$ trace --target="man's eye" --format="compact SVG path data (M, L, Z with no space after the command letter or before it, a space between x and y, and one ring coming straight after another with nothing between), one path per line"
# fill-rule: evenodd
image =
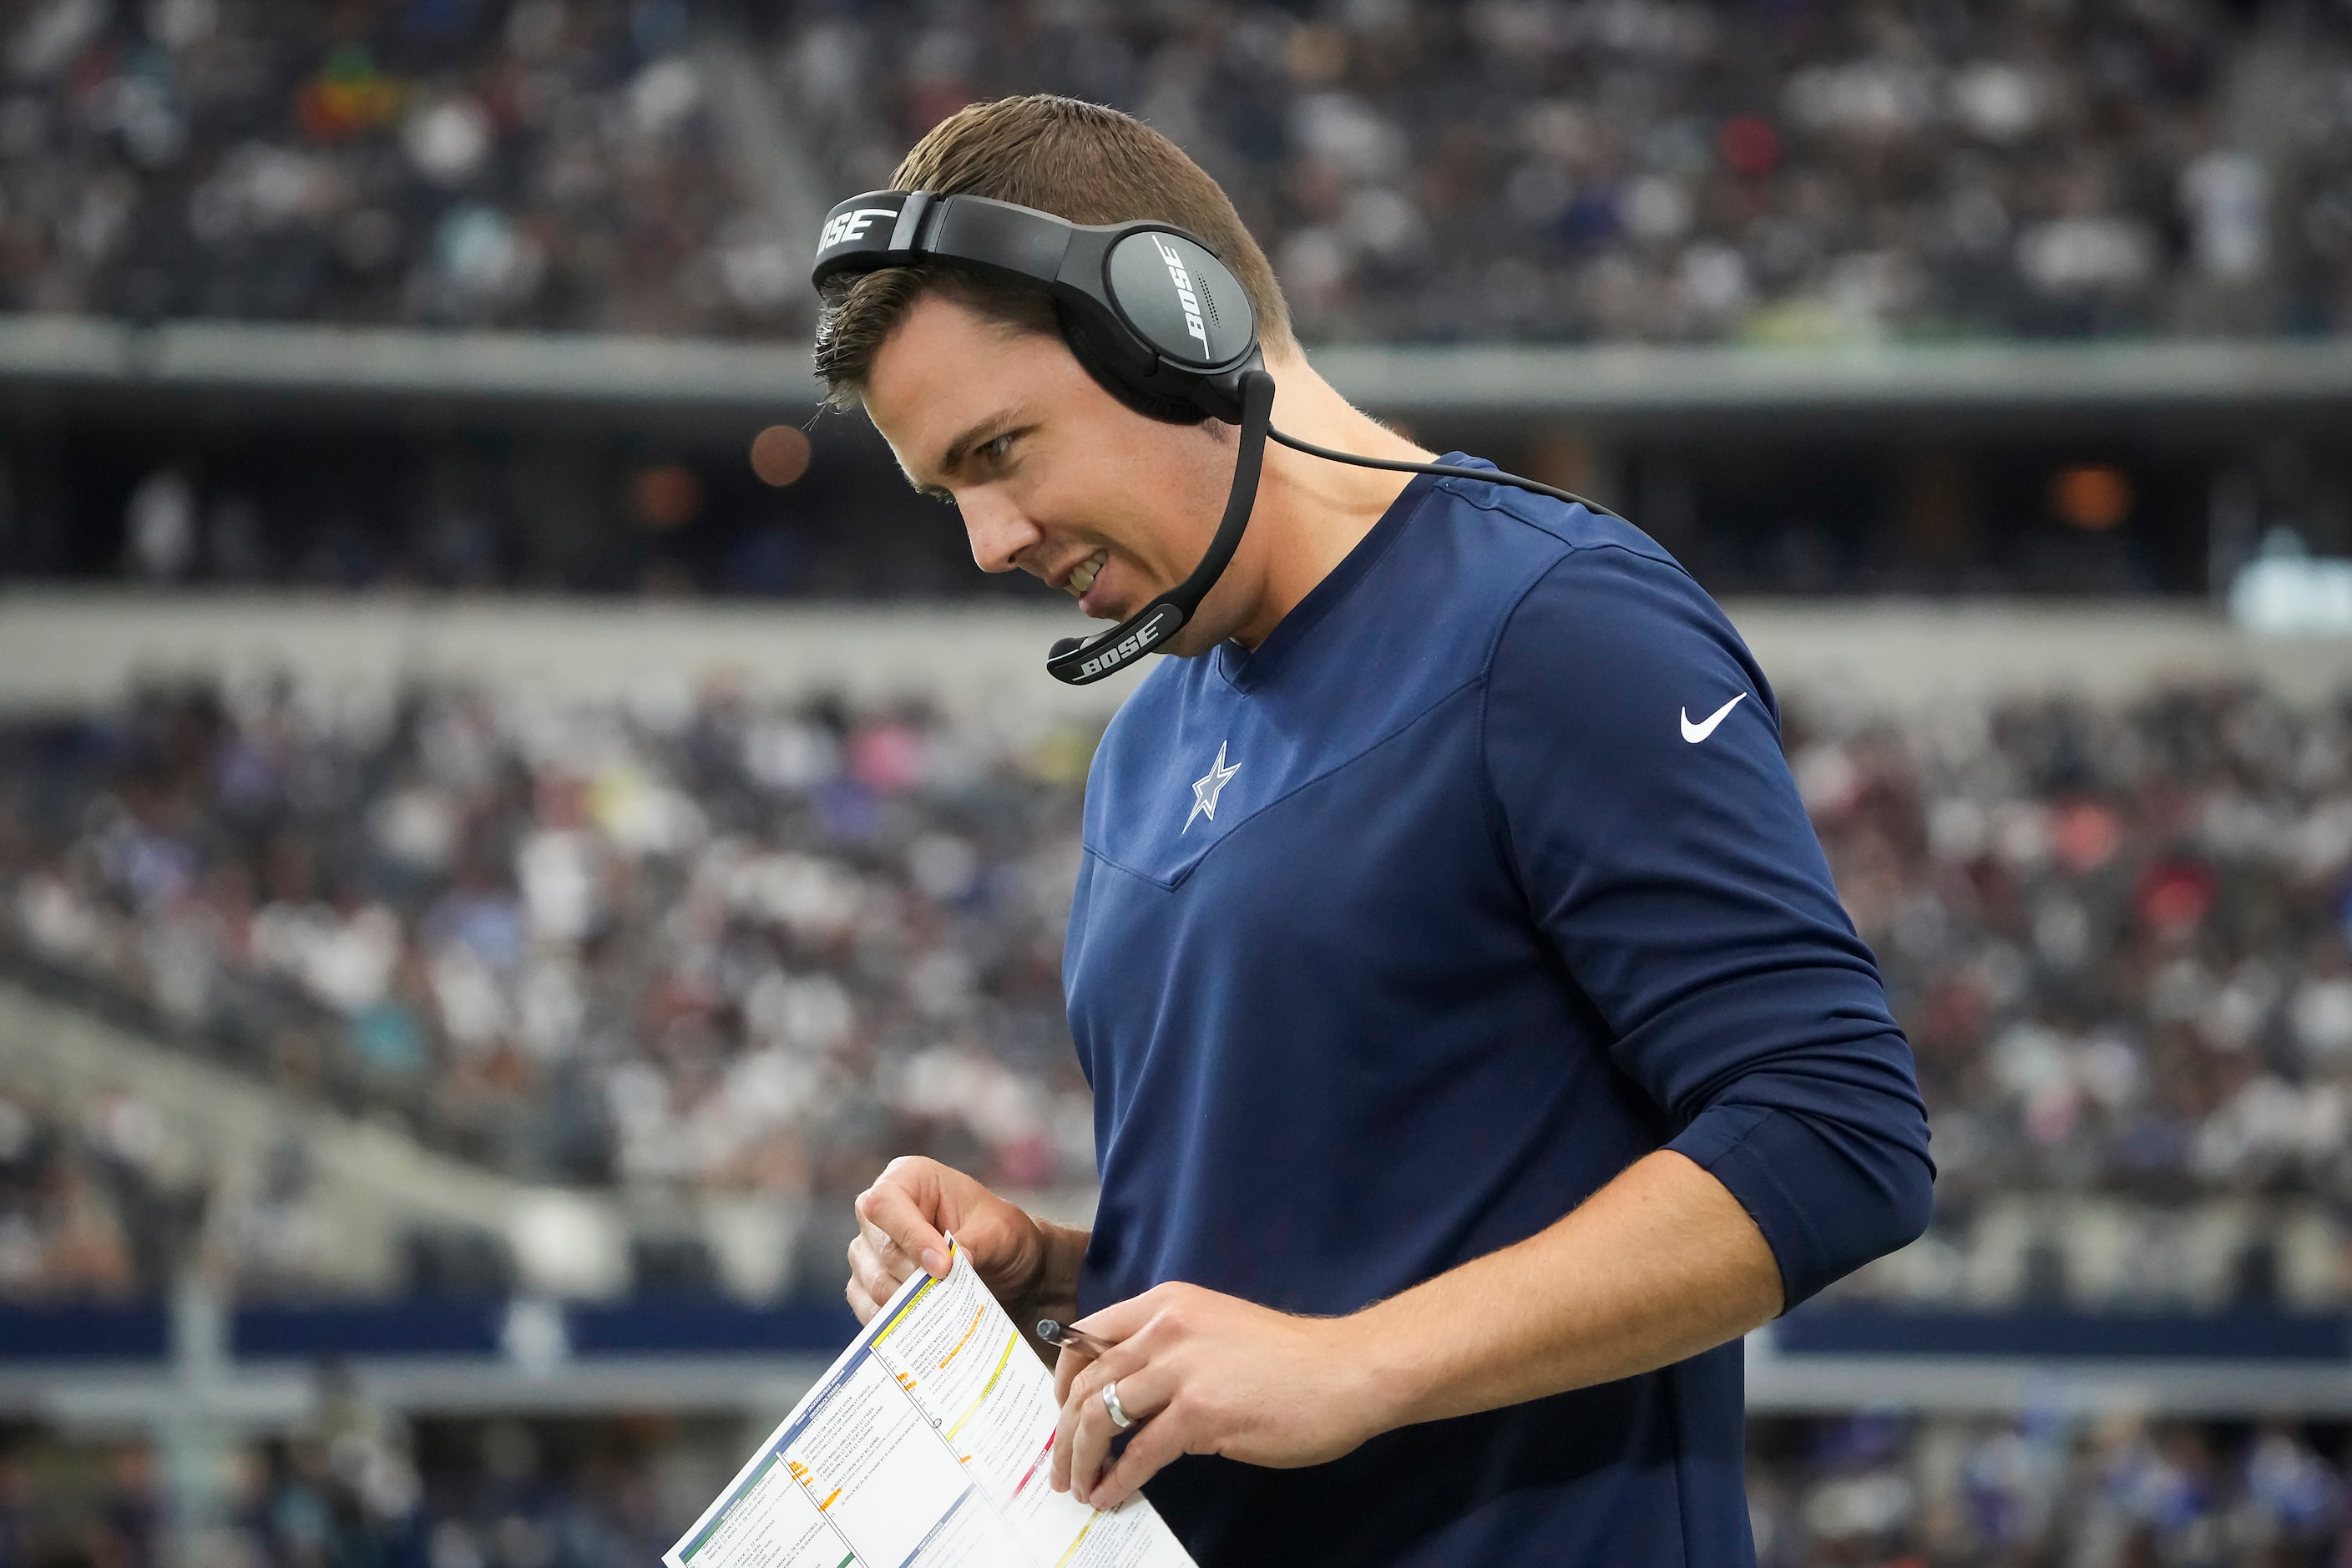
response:
M982 445L980 452L990 462L1002 461L1008 454L1014 437L1011 433L1005 433Z

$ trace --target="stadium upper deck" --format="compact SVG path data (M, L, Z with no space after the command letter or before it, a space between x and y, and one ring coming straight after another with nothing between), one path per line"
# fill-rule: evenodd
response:
M734 7L666 0L425 0L362 8L266 7L251 0L170 0L139 8L45 0L15 11L0 115L0 304L23 311L795 336L809 324L800 267L813 201L884 182L899 152L939 118L973 98L1047 89L1124 105L1166 129L1223 179L1275 256L1310 340L1837 342L1886 338L2335 332L2352 327L2352 34L2341 5L1746 5L1729 4L1215 5Z

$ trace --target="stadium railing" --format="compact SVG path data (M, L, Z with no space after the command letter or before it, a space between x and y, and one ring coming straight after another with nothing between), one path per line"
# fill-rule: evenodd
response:
M1335 346L1309 350L1318 368L1348 397L1383 415L1405 418L1490 416L1634 423L1666 417L1906 415L1927 411L2061 415L2079 418L2127 410L2212 410L2242 418L2259 410L2334 408L2352 405L2352 339L2215 340L1891 344L1826 349L1751 347ZM368 402L427 397L444 401L748 410L798 418L814 412L816 394L806 345L745 345L702 340L190 321L140 326L97 317L0 315L0 385L80 392L291 395Z

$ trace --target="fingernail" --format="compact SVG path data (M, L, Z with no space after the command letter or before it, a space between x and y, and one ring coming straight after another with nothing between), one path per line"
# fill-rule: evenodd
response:
M924 1268L936 1278L945 1278L949 1271L946 1260L936 1249L925 1248L919 1256Z

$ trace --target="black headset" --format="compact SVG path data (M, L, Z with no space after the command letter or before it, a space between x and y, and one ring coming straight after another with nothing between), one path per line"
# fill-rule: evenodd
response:
M1240 447L1225 510L1206 554L1185 580L1108 632L1056 641L1047 659L1048 673L1069 684L1091 684L1164 643L1187 623L1230 562L1254 506L1266 439L1333 462L1512 485L1611 516L1609 509L1568 491L1498 470L1375 458L1323 448L1270 429L1274 384L1262 363L1252 305L1238 280L1210 247L1177 227L1153 220L1087 226L1017 205L970 195L885 191L862 194L834 207L823 227L811 280L820 288L839 275L910 265L950 265L986 277L1044 288L1073 356L1112 395L1148 417L1182 425L1218 419L1239 426Z

